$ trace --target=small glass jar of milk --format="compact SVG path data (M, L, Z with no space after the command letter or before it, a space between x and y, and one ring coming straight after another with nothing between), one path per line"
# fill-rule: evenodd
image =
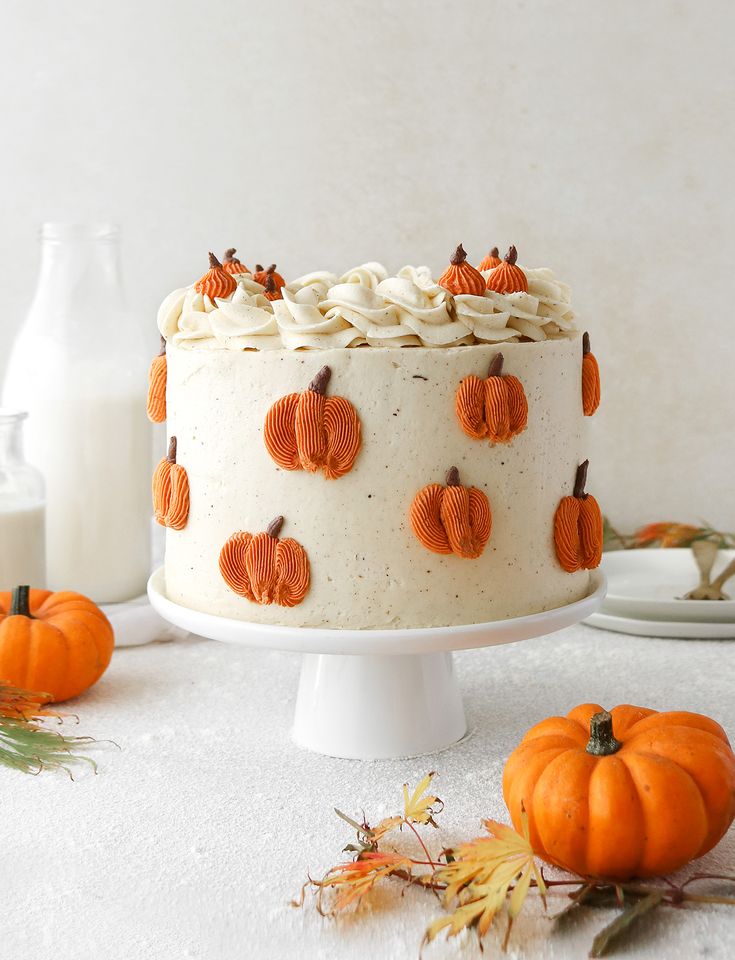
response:
M28 414L23 412L0 408L0 592L12 590L16 585L27 584L36 589L42 589L46 586L45 557L45 491L43 477L37 469L26 462L23 449L23 423Z
M149 351L137 320L128 312L123 297L119 261L119 229L104 223L46 223L41 230L41 268L37 289L28 315L15 340L5 378L3 403L29 411L25 445L30 461L39 467L46 481L46 552L48 589L76 590L98 602L114 603L143 594L150 566L150 514L151 440L145 405Z

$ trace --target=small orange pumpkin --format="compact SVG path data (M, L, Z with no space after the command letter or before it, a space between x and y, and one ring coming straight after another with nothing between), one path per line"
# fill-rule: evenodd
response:
M98 681L109 664L114 646L113 628L104 613L89 599L78 593L67 591L54 593L46 590L30 590L28 586L18 586L11 592L0 592L0 678L15 686L48 694L53 701L63 701L78 695Z
M515 246L511 245L502 263L489 272L486 284L488 290L501 294L509 294L517 292L528 292L528 283L526 275L517 264L517 251Z
M635 877L649 877L669 874L710 850L727 831L735 815L735 757L721 725L702 715L685 712L659 712L629 705L616 706L609 713L597 704L582 704L563 717L550 717L531 727L507 761L503 775L503 795L516 829L520 831L525 809L533 849L541 858L585 877L623 881Z
M461 558L476 559L481 555L489 539L492 527L492 514L489 500L482 491L474 487L465 488L461 485L458 468L454 466L448 471L445 487L435 483L422 488L416 495L410 507L409 518L414 534L422 545L432 552L440 554L453 554Z
M485 280L481 273L466 261L467 255L463 248L461 243L451 258L449 266L436 282L453 294L470 294L482 296L485 289Z
M187 471L176 462L177 448L177 438L173 435L170 439L167 456L160 461L155 470L152 483L153 507L155 518L160 525L177 530L184 529L188 519L190 503L190 492Z
M507 443L526 429L528 421L528 404L522 384L517 377L502 374L504 358L502 353L497 353L491 362L487 378L483 380L474 375L467 376L458 387L455 398L455 411L463 432L473 439L487 439L492 443Z
M231 536L222 548L219 558L219 568L225 582L236 594L261 605L276 604L290 608L301 603L309 589L310 579L310 565L305 549L294 539L277 539L284 521L283 515L274 519L265 531L255 535L241 531Z
M497 247L493 247L483 260L481 262L478 269L481 271L486 271L491 270L500 265L502 261L499 256L499 251Z
M232 275L224 270L222 265L211 251L209 257L210 268L194 285L195 291L207 296L211 299L228 297L237 289L237 283Z
M149 369L147 403L147 415L150 421L156 423L164 422L166 418L166 396L167 376L166 339L161 335L161 347L160 352L153 360Z
M330 366L323 366L303 393L290 394L278 400L268 411L264 425L264 441L271 458L282 468L288 470L303 469L312 473L322 469L326 479L337 479L352 469L361 445L361 427L359 418L352 404L344 397L325 397L326 388L331 376Z
M582 390L583 411L585 416L592 416L596 411L600 403L601 389L599 367L595 356L591 352L589 335L586 331L583 336Z
M249 272L248 268L237 258L234 256L236 252L236 248L228 248L225 252L222 262L222 269L229 274L235 276Z
M279 291L285 284L285 280L280 274L276 272L276 263L270 265L266 270L262 265L256 264L253 276L253 280L261 285L265 286L269 275L273 277L274 282Z
M594 497L584 492L589 463L586 459L577 469L573 495L562 498L556 511L554 525L554 538L557 557L562 568L568 572L575 572L581 569L592 569L599 566L602 554L603 538L603 521L599 505Z

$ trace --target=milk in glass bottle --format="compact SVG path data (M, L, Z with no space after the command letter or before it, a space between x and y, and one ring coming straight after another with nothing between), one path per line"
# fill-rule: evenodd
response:
M140 326L125 310L120 279L118 229L112 225L46 223L41 230L42 253L39 283L26 321L15 340L5 381L4 404L29 411L26 433L26 454L45 476L47 491L46 542L47 582L49 589L74 589L99 602L118 602L143 593L150 563L150 437L145 405L147 354Z

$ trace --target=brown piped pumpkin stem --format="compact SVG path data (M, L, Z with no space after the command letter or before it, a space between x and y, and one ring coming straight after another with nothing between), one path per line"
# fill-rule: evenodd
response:
M593 715L590 720L590 737L586 747L586 752L596 756L608 756L614 754L622 747L622 743L614 737L612 715L604 710Z
M490 365L488 373L488 377L499 376L501 375L504 362L504 358L502 353L497 353L493 359Z
M224 254L224 262L233 262L234 258L234 254L236 253L236 248L228 248Z
M446 486L461 486L459 471L456 466L452 466L449 470L446 476Z
M491 249L489 256L495 258L499 258L499 251L497 246L496 246Z
M222 268L222 265L213 252L210 251L208 255L209 257L209 261L210 269L218 268Z
M327 364L321 368L308 386L308 390L321 395L325 395L327 386L331 377L331 369Z
M263 271L263 267L261 264L257 263L255 265L255 272L261 272Z
M508 264L515 265L517 258L517 251L515 246L511 245L504 259Z
M457 247L454 254L450 259L451 265L457 266L461 264L466 260L467 256L462 244L460 243Z
M176 464L177 448L177 440L176 436L172 436L169 441L167 456L167 461L172 464Z
M276 265L277 264L273 263L267 268L266 273L270 275L274 273L276 269Z
M272 273L269 272L266 277L264 288L267 293L274 293L277 289L274 277L273 277Z
M266 533L273 538L277 538L280 532L284 522L284 516L277 516L268 526L266 529Z
M584 331L583 338L583 356L585 356L591 352L591 347L589 333Z
M11 598L11 603L8 616L23 616L28 618L32 618L30 611L30 603L29 599L30 587L26 584L13 588Z
M589 460L586 460L578 466L575 479L575 483L573 492L573 496L578 499L583 499L587 496L585 493L585 488L589 464Z

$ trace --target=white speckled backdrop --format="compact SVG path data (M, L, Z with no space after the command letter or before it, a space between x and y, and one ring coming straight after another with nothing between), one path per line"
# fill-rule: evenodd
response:
M397 267L406 258L440 267L459 239L477 259L490 244L516 242L524 262L550 265L574 285L578 310L602 363L605 395L592 440L593 485L611 518L623 527L654 518L707 519L731 529L735 446L730 441L735 392L733 333L728 271L735 258L735 203L730 177L735 146L731 41L735 20L729 0L700 4L663 0L611 4L597 0L555 2L328 0L308 4L129 0L122 4L5 1L0 79L4 141L0 161L4 211L0 228L0 365L31 295L36 273L35 226L45 218L114 218L124 225L126 283L141 322L153 326L153 311L165 292L200 272L208 249L237 245L245 260L277 261L291 275L316 266L345 267L371 257Z

